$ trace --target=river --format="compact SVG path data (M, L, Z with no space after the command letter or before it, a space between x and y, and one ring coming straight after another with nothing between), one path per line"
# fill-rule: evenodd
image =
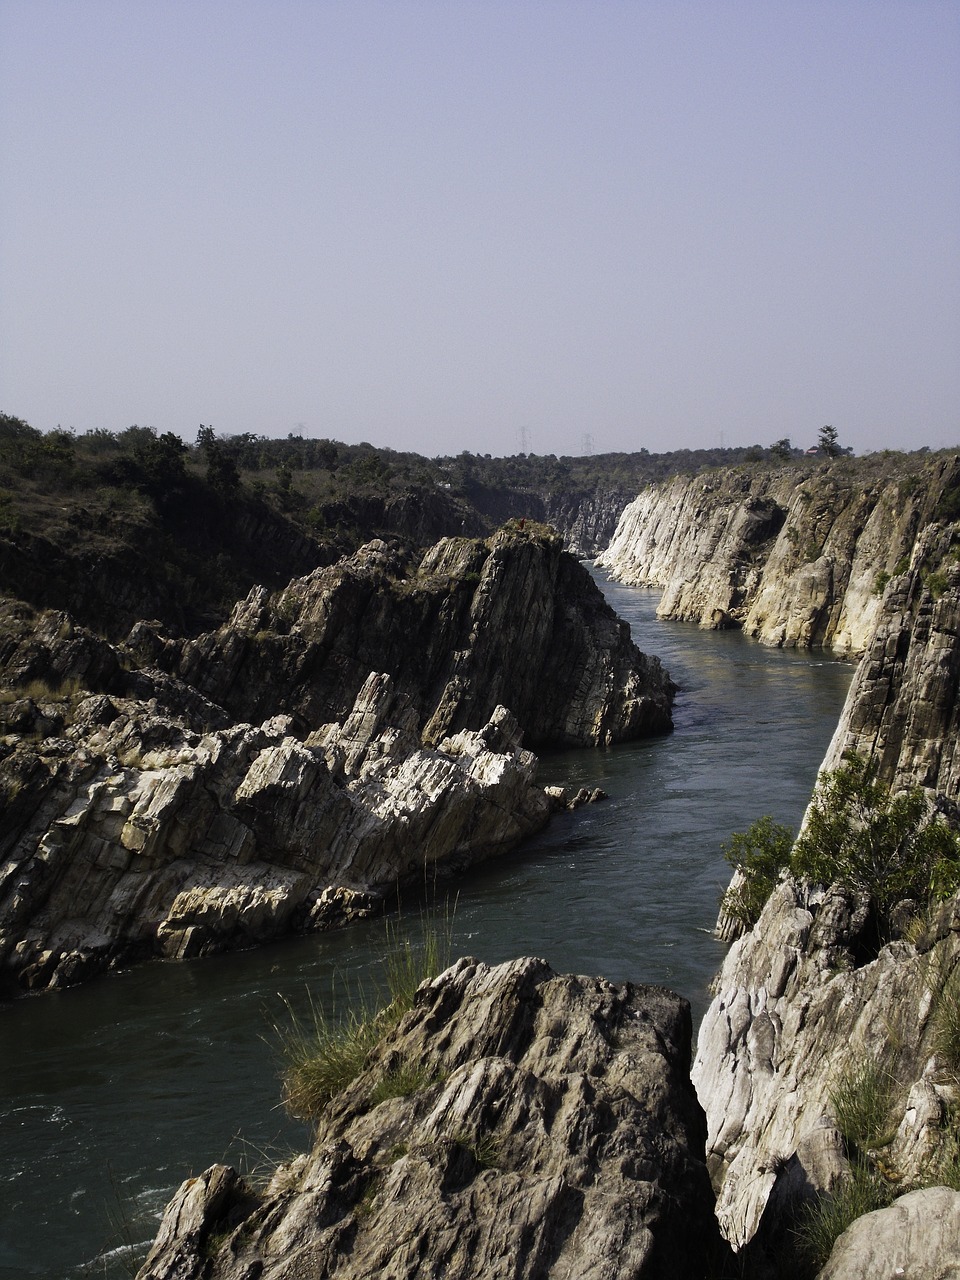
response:
M307 1144L308 1134L278 1108L278 1027L312 995L325 1004L376 972L387 945L383 920L242 953L181 964L149 965L102 978L75 990L23 999L0 1009L0 1280L133 1275L169 1196L182 1179L221 1159L254 1173ZM734 632L712 633L655 619L658 593L598 581L644 651L658 654L679 685L674 734L605 751L580 751L542 758L540 781L604 788L610 799L558 818L521 851L475 870L458 882L452 929L454 951L494 962L523 954L543 955L556 969L668 985L687 995L699 1020L723 950L710 934L727 874L720 843L765 812L794 827L798 823L841 708L853 668L828 657L762 648ZM418 907L411 903L410 928L418 927Z

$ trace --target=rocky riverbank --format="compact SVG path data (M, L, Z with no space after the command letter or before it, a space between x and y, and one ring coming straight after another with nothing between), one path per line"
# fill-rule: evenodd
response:
M589 577L549 530L512 528L488 540L448 539L413 560L380 541L273 594L257 589L219 630L191 641L171 640L146 623L136 626L127 644L115 646L74 624L70 617L7 603L0 654L5 734L0 745L0 967L7 992L70 985L108 967L151 956L182 957L242 946L295 931L323 928L379 909L390 892L509 850L546 823L553 808L576 799L547 793L535 783L536 760L520 739L559 745L601 743L669 729L673 686L656 661L639 653Z
M842 1196L859 1183L886 1202L900 1191L915 1192L871 1218L870 1227L847 1238L823 1275L851 1277L876 1274L945 1275L960 1265L958 1236L943 1237L938 1214L956 1214L960 1048L960 895L898 903L881 929L872 894L839 885L817 885L784 876L754 925L733 945L715 982L716 996L701 1027L694 1079L709 1122L708 1159L719 1193L718 1214L726 1234L756 1276L780 1276L794 1225L813 1200ZM872 633L824 765L834 770L850 750L873 762L894 792L921 787L932 807L957 827L960 763L956 750L960 664L960 530L956 524L930 523L908 549L909 568L886 584ZM915 1251L905 1272L870 1270L879 1239L892 1243L887 1221L911 1230ZM878 1113L872 1132L852 1134L849 1107L868 1100ZM945 1181L956 1190L931 1195L921 1189ZM904 1257L899 1245L888 1258Z

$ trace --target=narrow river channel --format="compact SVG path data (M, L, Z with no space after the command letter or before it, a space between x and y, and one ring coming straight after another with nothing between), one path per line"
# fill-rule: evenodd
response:
M177 965L151 965L103 978L81 989L29 998L0 1007L0 1280L127 1276L135 1272L165 1201L183 1178L220 1159L254 1172L307 1144L308 1134L279 1110L277 1027L308 998L327 1003L378 970L387 942L383 920L250 952ZM541 759L540 781L604 788L610 799L558 819L524 850L475 870L459 882L453 925L453 951L494 962L522 954L542 955L557 969L673 986L689 998L698 1021L723 950L709 935L727 873L720 843L765 812L790 825L798 824L843 702L853 667L825 657L766 649L733 632L712 633L655 619L658 594L599 581L615 609L629 621L640 649L658 654L679 685L674 734L605 751L567 753Z

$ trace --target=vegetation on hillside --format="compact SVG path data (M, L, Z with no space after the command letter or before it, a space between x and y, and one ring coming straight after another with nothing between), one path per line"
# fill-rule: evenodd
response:
M468 453L436 458L291 434L280 440L250 433L222 435L203 423L191 444L172 433L135 425L121 431L39 431L18 417L0 413L0 590L37 607L69 610L80 622L116 639L139 617L155 618L176 633L193 632L215 624L255 583L276 587L381 535L423 546L449 534L485 535L511 516L562 523L594 502L615 514L646 485L713 467L817 466L785 438L767 447L598 454L578 457L524 454L501 458ZM888 469L915 455L876 455L868 470ZM923 461L906 469L919 474Z

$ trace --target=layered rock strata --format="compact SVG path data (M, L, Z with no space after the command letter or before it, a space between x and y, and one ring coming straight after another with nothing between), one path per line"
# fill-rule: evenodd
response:
M114 647L59 614L34 615L27 606L7 602L2 618L0 738L0 984L16 990L66 985L110 965L149 955L184 957L329 925L377 909L387 894L441 866L446 873L514 847L570 798L535 786L535 757L521 746L521 726L502 698L511 699L542 741L603 742L668 726L673 686L656 661L641 656L593 583L550 532L517 530L484 542L447 539L410 566L398 551L378 542L334 569L294 581L281 593L253 592L221 630L188 643L165 640L154 627L138 626L130 646Z
M479 728L500 703L515 713L529 746L605 744L669 729L673 686L657 660L641 654L585 569L563 549L561 539L545 526L515 527L486 539L446 538L412 562L395 547L375 541L331 568L320 569L272 595L260 588L250 593L220 630L187 642L167 640L144 624L129 639L140 660L173 672L237 718L254 721L278 712L293 715L305 729L345 716L370 670L391 672L397 688L417 710L423 739L430 745L463 728Z
M287 716L203 731L140 702L98 694L81 700L65 736L19 745L2 763L7 799L0 857L0 963L9 982L28 989L68 985L112 964L153 955L178 958L250 944L289 932L322 928L377 909L385 894L404 884L420 884L435 864L450 870L508 850L547 822L552 802L534 782L536 757L522 749L516 720L501 706L479 732L461 731L431 749L420 747L413 712L385 674L371 674L346 722L325 725L301 741Z
M295 1277L442 1276L447 1280L637 1280L648 1277L703 1276L719 1265L721 1252L703 1154L703 1122L688 1077L690 1030L687 1002L661 989L556 975L540 960L523 959L493 968L465 958L419 990L412 1011L369 1055L359 1076L328 1104L318 1120L314 1150L278 1170L264 1192L247 1185L231 1169L218 1165L184 1184L171 1202L139 1280L241 1280L291 1280Z
M879 457L793 465L770 473L745 467L677 479L645 490L624 511L613 539L598 561L615 578L629 584L663 587L660 616L713 628L739 627L763 643L788 647L828 647L841 654L859 655L870 643L880 614L884 583L910 560L919 531L955 502L960 484L960 457L954 455Z
M960 531L956 525L926 527L912 550L910 570L889 583L875 635L856 673L823 767L834 768L848 750L878 760L881 776L899 786L921 786L930 792L945 811L956 816L960 809L960 567L958 563Z
M763 1250L773 1255L789 1241L777 1228L797 1209L796 1198L833 1190L848 1172L841 1148L832 1098L838 1084L869 1066L890 1082L895 1137L883 1157L889 1170L907 1186L935 1171L945 1120L956 1099L955 1082L937 1059L933 1047L939 995L960 963L960 900L951 899L912 943L900 938L876 950L868 903L838 889L812 888L787 879L774 891L756 926L731 948L716 982L716 995L701 1026L693 1078L708 1119L707 1155L718 1191L718 1216L727 1239L740 1250L760 1231Z

